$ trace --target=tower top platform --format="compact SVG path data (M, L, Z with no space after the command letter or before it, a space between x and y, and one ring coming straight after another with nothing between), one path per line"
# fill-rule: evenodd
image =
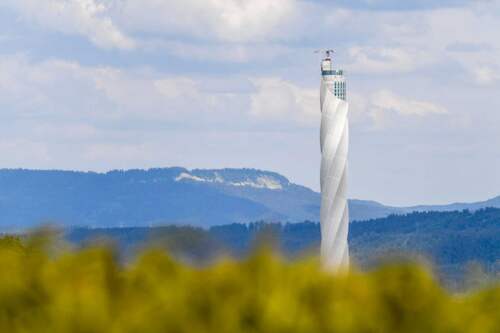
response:
M321 63L321 67L322 75L325 76L343 76L345 71L341 70L343 69L337 70L333 68L333 63L332 56L334 51L332 50L325 50L324 53L325 54L323 59Z

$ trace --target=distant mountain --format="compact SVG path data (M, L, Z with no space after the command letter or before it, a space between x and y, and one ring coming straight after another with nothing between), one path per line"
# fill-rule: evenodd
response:
M406 212L405 208L386 206L380 203L373 201L360 200L354 199L349 200L349 205L350 221L362 221L371 219L376 218L382 218L388 216L392 214L403 214Z
M351 206L353 209L355 216L352 220L361 221L376 218L385 217L391 215L398 215L416 212L442 212L461 211L465 210L474 211L486 208L500 208L500 196L488 200L470 203L455 203L444 205L422 205L403 207L386 206L376 202L370 201L365 201L351 200Z
M116 226L150 226L164 224L186 224L205 227L233 223L244 223L261 220L266 221L296 222L305 220L318 221L320 195L308 188L292 183L282 175L273 172L250 169L190 170L178 167L161 169L114 171L105 173L62 171L13 170L0 170L0 228L4 231L33 227L42 223L54 223L65 226L111 227ZM478 209L485 207L500 207L500 197L481 203L441 206L391 207L372 201L350 200L350 220L363 220L414 211Z
M374 201L358 200L352 199L349 203L352 221L363 221L373 219L386 217L390 215L402 215L415 212L448 212L468 210L472 212L485 208L500 208L500 196L488 200L469 203L454 203L446 205L425 205L402 207L386 206Z
M468 210L473 211L481 209L490 207L494 207L499 208L500 206L500 196L488 200L471 203L456 203L445 205L422 205L403 208L404 212L421 211L419 212L426 211L455 211Z
M319 195L311 190L291 183L284 177L276 173L249 169L189 170L182 168L166 168L162 169L114 171L105 173L60 171L11 170L0 170L0 225L3 230L12 230L35 226L41 223L53 223L65 226L147 226L163 224L187 224L199 226L206 226L238 222L243 223L259 220L272 221L297 221L307 219L317 219L319 208Z

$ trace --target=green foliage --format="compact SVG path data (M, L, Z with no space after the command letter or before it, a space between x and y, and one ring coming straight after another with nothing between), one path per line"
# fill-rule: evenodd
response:
M146 250L133 264L121 265L111 249L94 247L73 252L60 250L58 255L53 254L46 242L9 237L0 240L0 332L83 332L126 332L135 333L158 332L192 333L199 332L229 333L248 332L284 333L371 332L500 332L500 287L493 287L465 295L451 295L439 286L428 271L417 265L409 264L386 266L369 273L355 272L333 275L322 270L315 259L287 262L265 251L258 252L244 261L224 260L202 268L197 268L176 262L161 250Z

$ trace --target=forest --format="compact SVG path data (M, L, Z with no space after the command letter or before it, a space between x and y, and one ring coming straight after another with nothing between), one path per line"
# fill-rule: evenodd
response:
M353 264L362 269L369 269L386 261L408 260L423 261L430 266L445 284L454 288L463 288L470 270L477 275L477 271L489 279L496 279L500 274L500 209L489 208L472 212L468 211L440 212L421 212L351 223L349 235L350 250ZM283 256L293 260L306 256L314 256L317 252L320 239L320 228L318 223L306 221L301 223L287 224L258 222L246 224L233 224L217 226L206 229L184 226L169 226L149 228L115 228L101 229L75 228L65 231L64 238L73 245L81 246L101 240L113 243L125 259L132 256L141 249L150 246L165 248L173 255L187 262L198 264L214 261L222 255L239 259L244 258L262 243L266 243Z

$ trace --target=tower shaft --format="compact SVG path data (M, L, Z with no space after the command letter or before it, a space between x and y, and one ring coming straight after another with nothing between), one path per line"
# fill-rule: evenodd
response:
M328 54L322 62L322 75L320 93L321 115L320 145L321 149L321 209L320 213L321 231L321 255L324 265L329 269L337 270L347 268L349 264L348 236L349 218L349 213L347 195L347 165L349 138L348 115L348 104L346 100L346 88L345 79L342 71L333 70L332 62Z

